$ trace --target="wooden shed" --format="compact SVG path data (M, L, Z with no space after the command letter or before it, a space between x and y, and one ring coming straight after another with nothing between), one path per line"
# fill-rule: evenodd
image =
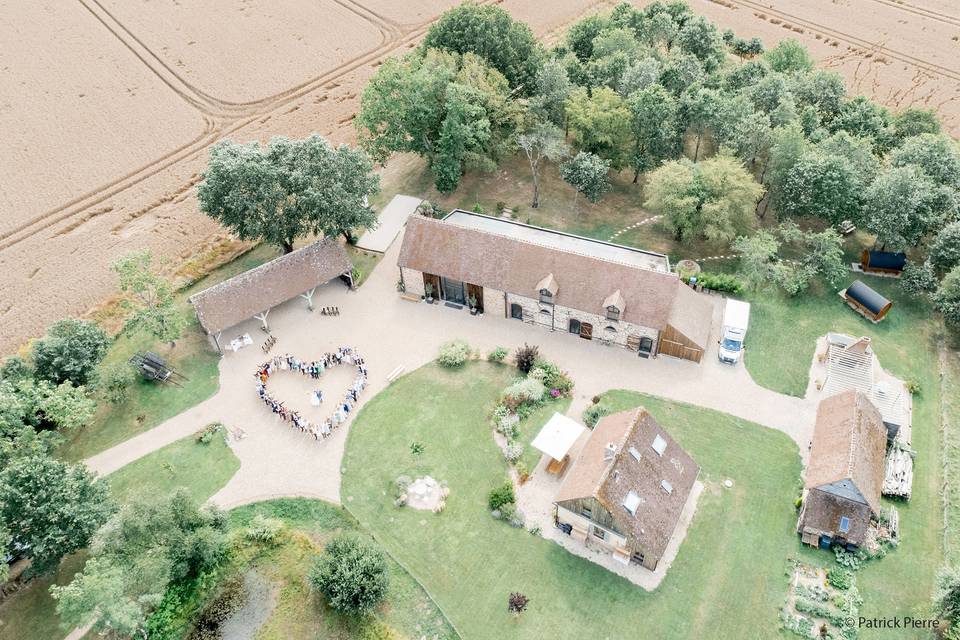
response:
M892 306L892 302L859 280L856 280L846 289L840 293L849 306L868 319L875 323L881 321L889 311Z
M907 259L905 253L899 253L879 251L873 251L865 249L862 253L861 260L861 266L864 273L872 273L885 275L898 276L902 273Z

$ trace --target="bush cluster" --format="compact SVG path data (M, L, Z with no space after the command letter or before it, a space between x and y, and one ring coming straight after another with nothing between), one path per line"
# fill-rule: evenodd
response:
M696 284L702 285L705 288L723 293L740 294L744 291L744 285L739 279L732 275L723 273L717 274L702 272L691 277L696 277ZM690 283L691 275L683 279L685 283Z
M582 417L585 425L592 430L601 418L609 414L610 410L605 406L599 403L595 403L588 407L584 412Z
M437 359L438 363L442 366L449 368L456 368L461 366L470 358L471 352L469 344L462 340L454 340L441 345Z
M503 347L499 346L494 349L488 353L487 358L488 361L494 363L499 363L503 362L509 353L507 349Z
M539 357L539 347L526 344L522 347L518 348L515 354L515 360L517 368L523 373L527 375L534 366Z
M556 397L568 395L573 389L574 383L567 373L563 371L553 363L544 359L540 358L535 361L532 371L531 369L529 376L540 380L549 391Z
M252 521L250 525L245 531L244 536L248 541L269 545L275 544L284 528L284 521L274 518L268 518L258 514Z
M501 508L504 504L513 503L515 499L512 482L507 481L490 491L488 498L488 505L491 510L496 510Z
M383 552L371 543L349 535L339 535L328 544L323 555L319 557L309 571L308 579L312 587L323 594L334 609L342 613L353 615L365 614L377 606L386 597L389 581L387 562Z

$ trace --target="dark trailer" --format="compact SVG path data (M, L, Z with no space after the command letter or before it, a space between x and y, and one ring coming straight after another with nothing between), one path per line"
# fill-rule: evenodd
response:
M861 261L862 270L866 273L873 273L899 276L903 270L907 259L905 253L900 253L865 250L862 252Z
M841 295L850 307L868 319L875 323L883 319L892 306L892 302L859 280L855 280L846 290L842 291Z

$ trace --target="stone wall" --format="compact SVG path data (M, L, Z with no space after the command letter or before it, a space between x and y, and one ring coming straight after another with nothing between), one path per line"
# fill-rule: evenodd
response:
M405 285L405 291L410 294L421 296L424 295L424 290L422 273L418 271L403 267L401 267L401 276Z
M609 320L603 315L570 308L560 305L541 304L538 300L514 294L507 294L507 311L509 317L512 304L519 304L523 311L523 321L556 331L569 332L569 325L571 318L593 326L593 340L606 341L625 348L629 336L648 337L653 341L653 353L655 353L659 335L656 329L642 326L623 321Z

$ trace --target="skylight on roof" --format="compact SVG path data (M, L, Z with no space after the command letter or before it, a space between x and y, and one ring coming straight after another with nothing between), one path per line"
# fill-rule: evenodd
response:
M661 487L666 493L671 494L673 489L672 484L666 480L662 480L661 483Z
M664 454L667 444L664 438L658 434L655 438L652 444L652 447L657 454L661 456Z
M631 446L628 450L630 454L636 461L640 461L641 457L640 453L635 447Z
M638 508L642 501L641 497L631 489L626 496L622 504L631 514L635 516Z

